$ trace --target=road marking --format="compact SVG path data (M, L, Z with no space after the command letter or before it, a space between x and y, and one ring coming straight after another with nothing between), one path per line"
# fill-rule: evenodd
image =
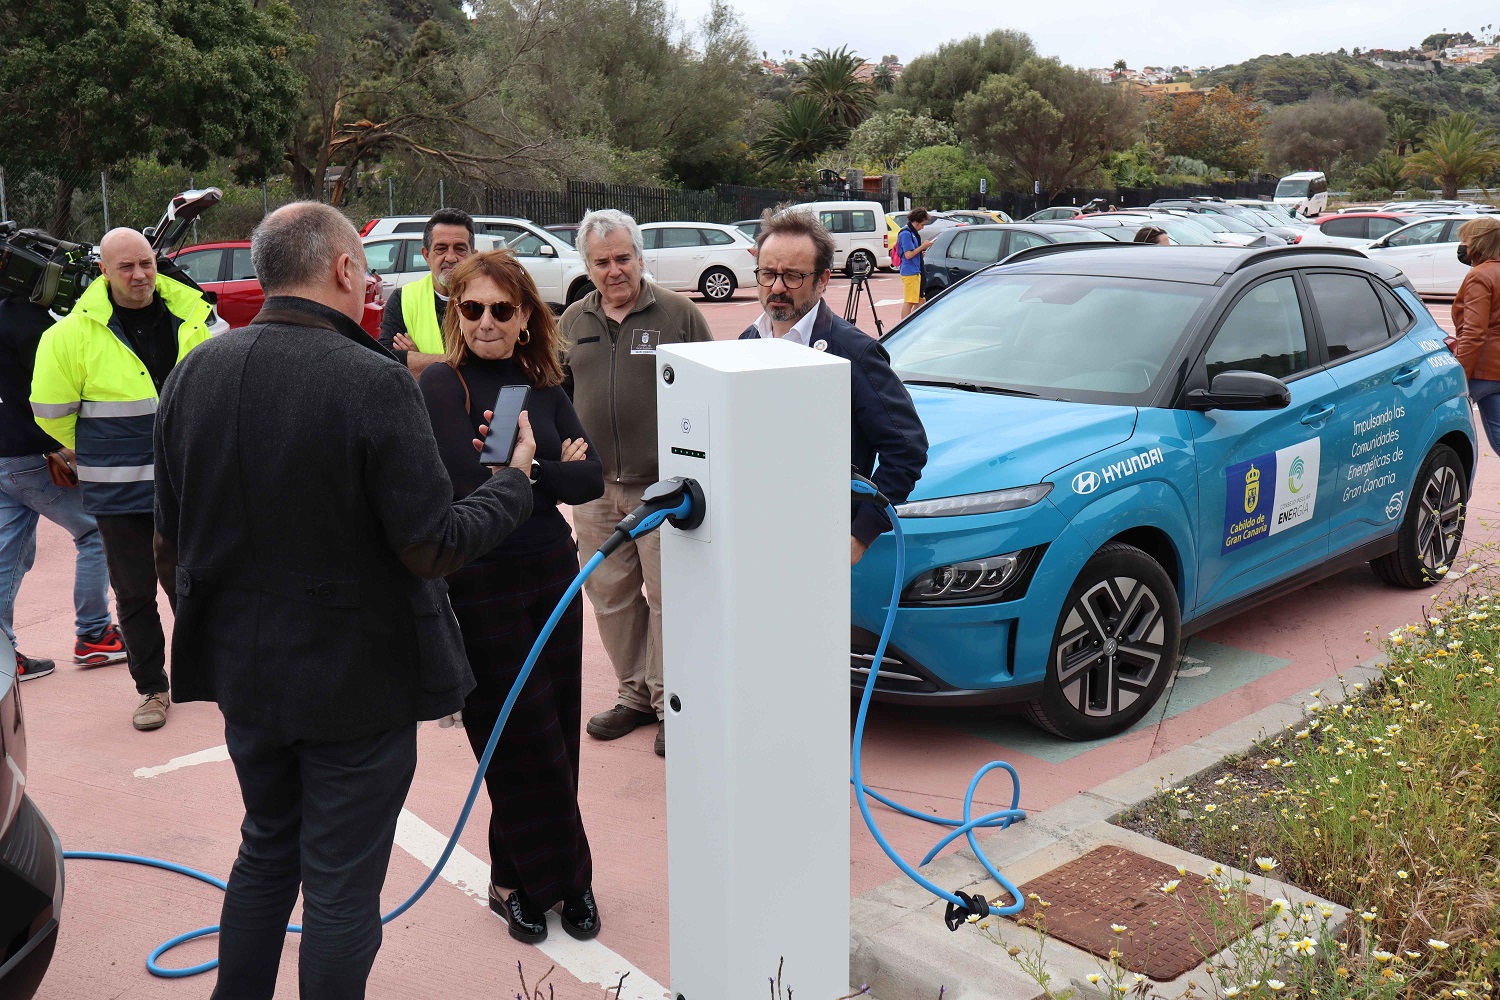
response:
M875 303L876 307L881 307L901 304L905 300L897 298L899 299L887 299L877 300Z
M139 778L150 778L186 767L230 760L226 744L171 759L165 764L159 766L138 768L132 773Z
M629 973L620 1000L665 1000L668 990L597 940L577 941L563 932L556 914L549 912L548 921L552 925L548 940L535 947L550 960L584 983L613 989L622 974ZM439 831L405 808L398 818L395 843L428 868L437 863L450 835ZM441 874L443 878L487 908L490 866L461 846L456 847Z

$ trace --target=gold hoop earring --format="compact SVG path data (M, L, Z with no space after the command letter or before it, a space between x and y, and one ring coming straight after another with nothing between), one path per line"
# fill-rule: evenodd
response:
M523 328L518 336L517 335L516 343L522 346L529 344L530 340L530 336L529 329Z

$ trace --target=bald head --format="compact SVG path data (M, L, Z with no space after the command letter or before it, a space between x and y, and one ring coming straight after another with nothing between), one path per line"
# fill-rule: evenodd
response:
M111 297L116 305L126 308L143 308L150 305L154 295L157 271L155 254L146 238L138 231L126 228L117 228L106 233L100 244L100 268L108 283Z
M296 202L274 211L257 226L252 238L252 264L267 296L297 296L322 303L358 321L363 311L365 259L359 235L347 218L336 209L316 202Z

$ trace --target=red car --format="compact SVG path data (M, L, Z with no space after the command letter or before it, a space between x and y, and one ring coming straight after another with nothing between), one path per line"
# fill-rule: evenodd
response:
M186 247L171 257L206 291L216 292L217 298L217 311L232 329L247 326L262 307L265 296L253 270L249 241L226 241ZM374 338L378 338L384 310L379 279L366 272L365 303L360 326Z

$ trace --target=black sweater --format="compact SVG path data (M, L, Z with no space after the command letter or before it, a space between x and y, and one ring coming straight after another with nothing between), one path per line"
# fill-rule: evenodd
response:
M560 462L562 440L586 438L581 422L561 386L538 389L533 387L526 407L536 444L537 482L534 488L532 516L482 559L541 552L572 536L570 527L557 507L560 502L576 506L601 497L604 489L602 466L591 445L584 461ZM525 373L513 359L485 360L472 356L462 367L462 380L448 364L434 364L424 371L419 380L440 452L453 486L455 500L465 498L491 476L473 446L485 410L492 408L502 386L530 383ZM470 412L465 413L465 382L469 391Z
M46 310L22 298L0 297L0 457L39 455L60 448L59 444L39 428L35 421L29 399L36 352L42 335L54 322Z

